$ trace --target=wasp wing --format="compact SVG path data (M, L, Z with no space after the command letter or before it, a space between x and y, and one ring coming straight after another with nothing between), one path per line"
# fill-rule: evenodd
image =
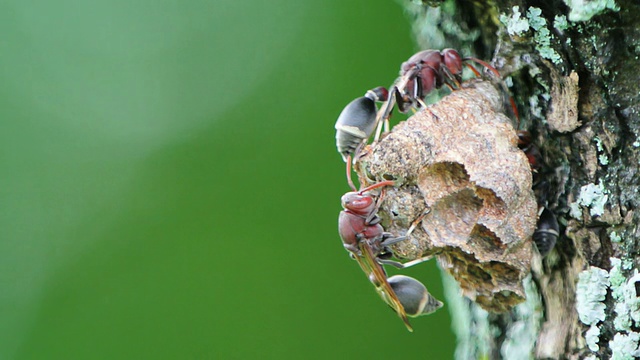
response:
M355 255L355 259L373 284L381 298L395 311L405 324L408 330L412 332L413 330L408 320L403 306L389 283L388 284L386 273L381 265L377 261L371 246L367 241L360 241L359 245L361 256Z

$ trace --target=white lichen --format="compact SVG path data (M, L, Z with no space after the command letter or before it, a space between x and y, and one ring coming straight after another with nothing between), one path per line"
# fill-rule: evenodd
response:
M523 18L518 6L514 6L512 9L512 15L508 17L505 13L500 15L500 20L507 28L507 32L511 35L522 36L529 28L529 23L527 19Z
M614 0L564 0L568 7L571 9L568 17L570 21L574 22L583 21L588 21L594 16L602 12L607 9L617 11L620 9Z
M596 267L590 266L589 268L581 272L578 277L578 282L576 290L576 306L580 321L587 325L593 325L605 319L605 310L606 306L603 302L610 284L609 279L609 274L606 270Z
M509 88L513 87L513 79L510 75L503 80L506 86Z
M539 103L538 96L536 95L532 95L529 99L530 111L531 115L538 118L543 118L542 109Z
M620 243L622 239L620 235L615 231L612 231L610 235L610 238L611 242L616 243Z
M562 60L561 56L550 46L554 38L547 26L547 21L542 15L542 9L535 7L530 7L526 13L526 18L522 16L519 6L513 6L511 16L504 14L500 14L500 21L506 26L507 32L510 36L523 36L530 28L534 30L533 39L535 43L535 48L542 57L550 60L555 64L560 64ZM554 25L557 20L557 26L566 29L566 18L562 24L562 18L555 18Z
M611 360L630 360L637 359L640 355L640 350L638 347L638 342L640 339L640 333L631 332L627 335L620 333L615 333L613 340L609 341L609 346L612 352Z
M604 212L604 207L608 199L608 195L605 194L606 192L603 185L601 184L596 185L592 183L586 185L581 187L579 197L577 203L582 206L590 207L590 212L591 216L601 216Z
M570 203L569 206L570 208L569 215L576 219L581 219L582 217L582 210L580 204L577 202L573 202L575 203Z
M597 325L592 325L587 331L585 335L585 339L587 343L587 345L591 351L595 352L599 350L599 345L598 345L600 334L600 329Z

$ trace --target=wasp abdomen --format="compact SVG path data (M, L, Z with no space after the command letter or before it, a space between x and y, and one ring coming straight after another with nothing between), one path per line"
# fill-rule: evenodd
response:
M538 249L539 253L543 256L547 255L552 250L556 243L559 235L559 226L555 215L545 207L539 218L536 229L533 235L533 239Z
M404 308L407 315L413 317L430 314L442 307L443 303L434 298L427 290L425 286L419 281L410 277L402 275L395 275L387 279Z
M370 90L362 97L357 98L349 103L342 111L337 120L335 125L336 133L336 145L345 162L349 156L353 154L361 143L369 138L375 129L376 123L377 108L375 104L376 101L385 101L389 95L385 87L379 87Z

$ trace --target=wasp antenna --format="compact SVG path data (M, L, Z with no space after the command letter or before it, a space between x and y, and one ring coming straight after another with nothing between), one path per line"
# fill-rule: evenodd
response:
M489 70L496 76L501 79L501 76L497 69L496 70L493 66L486 62L482 60L472 57L466 57L462 60L466 61L470 60L475 62L481 65Z
M481 73L474 67L470 64L466 63L465 64L477 77L481 77Z
M466 60L473 61L483 66L492 72L496 76L501 79L501 75L497 69L496 69L488 63L482 60L472 57L467 57L463 60L468 61ZM502 85L509 96L509 99L512 110L516 119L516 129L518 129L520 121L519 115L515 101L508 90L505 84ZM480 76L479 72L469 64L466 65L477 75Z
M383 181L369 186L359 191L360 195L361 194L374 189L386 186L390 186L395 185L395 181L391 180L386 180L388 181Z
M514 99L513 96L509 95L510 105L511 103L512 110L516 119L516 129L519 129L520 119L516 104Z

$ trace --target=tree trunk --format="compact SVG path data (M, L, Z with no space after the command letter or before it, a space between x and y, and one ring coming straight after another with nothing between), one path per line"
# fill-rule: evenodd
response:
M407 3L417 40L422 49L457 48L463 55L472 54L481 59L490 59L506 80L520 113L520 128L530 131L543 156L543 168L538 175L541 179L534 190L539 204L553 211L560 223L560 235L554 249L544 258L534 254L531 274L523 280L527 300L506 313L494 313L483 310L478 304L460 296L459 284L448 275L443 275L458 342L456 359L630 359L640 357L640 276L638 272L639 206L640 116L640 5L636 0L492 1L458 0L426 1L422 4Z

